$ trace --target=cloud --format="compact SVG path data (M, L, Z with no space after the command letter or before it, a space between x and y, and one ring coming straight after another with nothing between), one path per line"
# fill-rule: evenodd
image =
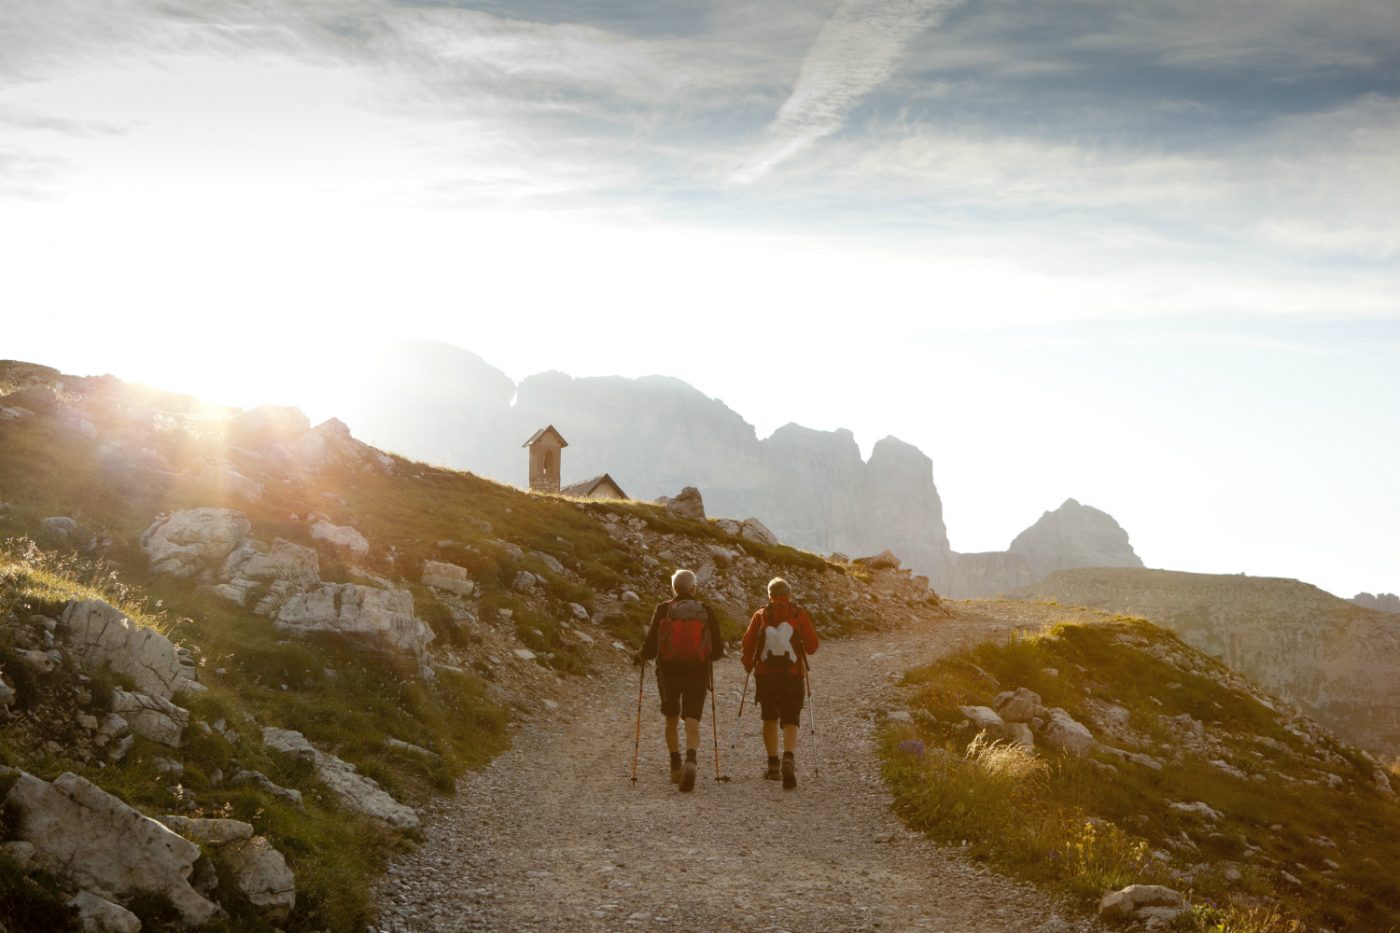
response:
M769 141L730 177L741 186L752 183L817 140L838 130L857 101L891 77L908 45L917 34L931 25L941 13L958 0L844 0L816 39L803 62L796 85L767 130Z

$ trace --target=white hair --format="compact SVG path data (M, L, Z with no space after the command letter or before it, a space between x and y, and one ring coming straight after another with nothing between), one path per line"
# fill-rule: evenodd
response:
M682 568L675 571L671 579L672 591L676 596L693 594L697 586L697 579L695 573L691 570Z
M791 596L792 589L789 583L781 577L776 577L769 581L767 589L770 598L777 597L786 597Z

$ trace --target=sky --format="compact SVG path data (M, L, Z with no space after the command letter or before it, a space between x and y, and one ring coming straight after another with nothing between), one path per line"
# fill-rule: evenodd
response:
M1114 514L1149 567L1299 577L1342 595L1400 587L1400 5L1391 0L824 0L499 1L0 0L0 354L83 373L105 372L230 403L288 402L331 415L323 374L353 371L359 350L399 336L441 340L473 350L517 379L550 368L581 376L671 374L726 402L765 435L785 422L853 430L864 449L893 433L930 454L955 550L994 550L1070 495Z

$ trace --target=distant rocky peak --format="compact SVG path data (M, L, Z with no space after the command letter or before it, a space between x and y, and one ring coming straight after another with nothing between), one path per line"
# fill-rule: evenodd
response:
M1061 569L1080 567L1142 567L1142 562L1131 546L1127 532L1107 513L1069 498L1057 510L1045 512L1039 520L1016 537L1010 545L1009 552L1026 556L1036 577Z

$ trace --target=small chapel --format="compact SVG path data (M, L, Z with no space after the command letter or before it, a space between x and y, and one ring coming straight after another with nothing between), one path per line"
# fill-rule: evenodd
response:
M529 489L534 492L550 493L583 498L608 499L626 499L627 495L616 481L607 473L565 486L560 483L562 450L569 445L560 432L551 424L535 432L522 446L529 449Z

